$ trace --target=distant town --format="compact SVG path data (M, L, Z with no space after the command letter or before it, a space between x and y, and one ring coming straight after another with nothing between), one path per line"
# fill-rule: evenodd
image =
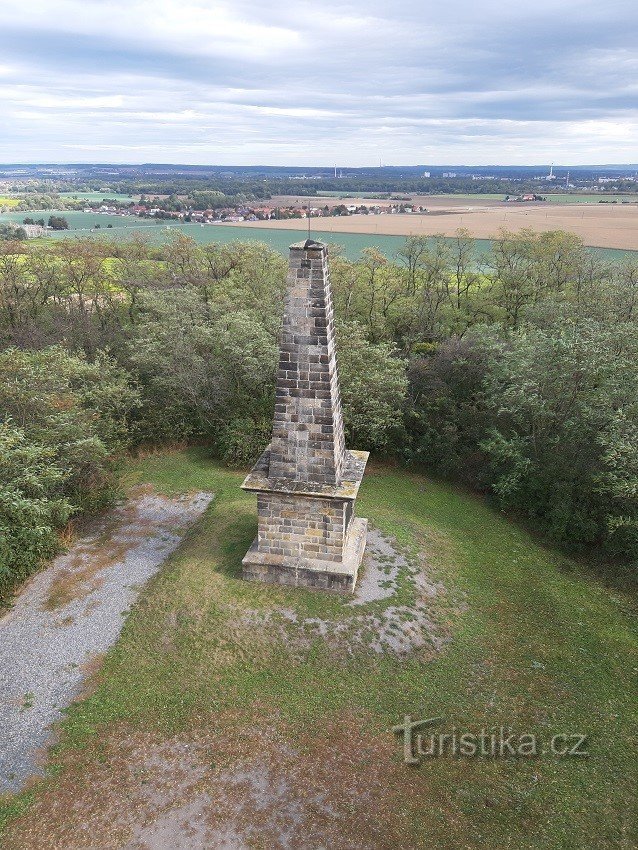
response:
M638 165L575 167L554 166L514 167L448 167L420 166L364 168L232 167L161 165L0 165L0 239L25 239L41 237L55 230L94 231L119 227L116 217L123 219L122 226L130 226L130 218L176 225L245 225L294 228L294 221L327 218L323 230L399 234L453 233L460 228L468 228L478 238L492 237L502 227L531 227L539 231L569 227L589 244L604 244L610 247L634 248L633 218L614 222L614 229L601 237L601 225L591 205L632 205L626 208L630 214L638 202ZM585 218L546 212L551 207L578 204L582 212L586 201ZM529 216L514 211L529 209Z

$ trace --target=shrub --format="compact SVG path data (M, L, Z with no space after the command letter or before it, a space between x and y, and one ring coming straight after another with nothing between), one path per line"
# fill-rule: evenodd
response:
M66 522L72 511L72 504L61 494L66 476L62 469L55 464L55 451L51 448L30 444L24 432L11 422L2 422L0 426L0 599L15 582L25 579L42 558L50 557L57 550L58 540L54 529Z
M9 349L0 353L0 529L3 533L0 548L0 592L27 575L37 564L40 558L49 556L55 549L55 532L75 510L95 510L110 500L115 490L114 466L117 456L127 445L127 415L136 402L136 395L125 372L102 354L94 364L57 346L39 351Z
M618 324L610 328L593 321L576 323L565 321L549 329L525 328L513 335L494 362L485 384L493 424L481 445L488 455L491 486L500 503L525 515L553 539L575 551L598 545L611 554L631 559L638 556L638 374L638 343L633 326Z
M355 323L344 323L339 326L338 343L338 358L344 421L349 443L359 449L388 449L396 439L403 427L403 408L406 400L407 384L405 361L399 357L395 347L388 343L372 343L367 340L361 326Z

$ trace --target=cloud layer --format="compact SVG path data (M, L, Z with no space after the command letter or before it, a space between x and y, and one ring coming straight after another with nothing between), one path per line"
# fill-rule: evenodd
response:
M339 164L343 166L418 163L525 164L555 161L572 164L626 162L638 160L638 7L633 0L560 0L509 0L393 0L367 0L282 3L271 0L55 0L1 0L0 9L0 162L48 161L175 162L198 164Z

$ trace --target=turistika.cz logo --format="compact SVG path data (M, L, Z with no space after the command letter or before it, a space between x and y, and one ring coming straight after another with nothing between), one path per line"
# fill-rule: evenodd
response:
M512 757L527 758L547 755L555 757L585 757L589 755L586 748L588 735L580 733L557 733L545 740L534 732L515 733L509 728L501 726L495 729L482 729L477 732L462 731L453 726L451 732L434 733L425 729L444 722L444 717L435 717L414 721L410 715L405 715L402 723L392 727L392 732L403 735L403 757L406 764L419 764L422 760L439 757L473 757L496 758Z

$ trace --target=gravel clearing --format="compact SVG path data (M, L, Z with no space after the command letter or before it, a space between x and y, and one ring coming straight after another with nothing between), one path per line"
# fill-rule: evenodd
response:
M365 648L378 655L391 654L403 659L417 652L429 655L439 652L449 639L448 631L432 618L434 598L446 595L445 587L439 582L432 582L425 571L426 563L408 559L398 548L394 540L369 527L362 571L352 598L343 604L343 613L336 619L313 617L300 617L296 611L281 607L265 610L247 609L240 618L238 623L250 629L259 628L272 633L292 650L307 649L314 638L320 638L335 648L342 648L351 655Z
M90 532L77 541L47 569L35 575L0 623L0 793L20 791L29 777L43 773L42 754L52 738L52 725L80 692L86 675L119 636L127 613L145 583L177 547L190 525L202 514L213 499L213 494L203 492L171 499L140 487L129 499L91 527Z

